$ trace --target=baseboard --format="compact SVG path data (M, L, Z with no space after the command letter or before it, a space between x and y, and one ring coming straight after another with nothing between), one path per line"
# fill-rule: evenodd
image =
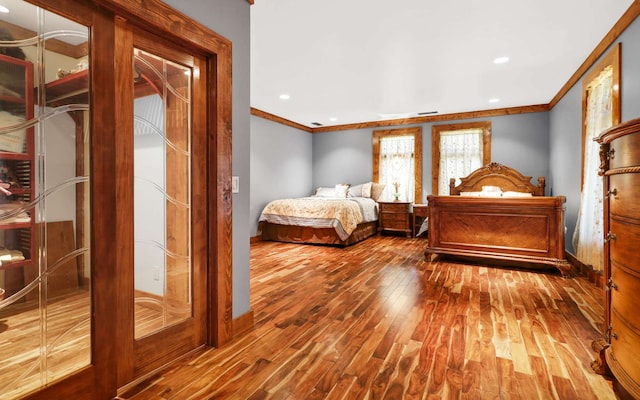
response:
M567 260L578 273L582 276L584 276L597 287L604 288L604 279L602 271L595 271L591 265L584 264L571 253L565 250L565 253Z
M253 329L254 321L254 314L252 310L232 320L232 338L236 338L245 334Z
M262 241L262 238L259 234L258 236L254 236L250 237L250 244L252 244L257 243Z
M89 277L80 277L79 279L79 283L81 288L87 290L91 287L91 281Z

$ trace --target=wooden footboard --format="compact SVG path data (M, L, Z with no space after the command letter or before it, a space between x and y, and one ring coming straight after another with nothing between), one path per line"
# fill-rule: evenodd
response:
M429 218L429 231L428 244L425 253L444 254L459 256L500 260L513 263L529 263L531 267L551 265L559 269L564 276L570 275L570 267L565 258L564 233L564 204L565 200L564 196L549 197L539 196L523 198L477 198L454 196L428 196Z
M262 240L280 241L294 243L321 244L343 246L347 246L356 243L376 234L377 232L377 221L365 223L359 224L349 237L345 240L340 239L334 228L316 228L300 226L283 225L263 222L260 222L259 227L261 234Z

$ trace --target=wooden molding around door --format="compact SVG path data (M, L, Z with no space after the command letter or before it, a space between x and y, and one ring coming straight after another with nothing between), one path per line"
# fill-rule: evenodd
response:
M232 275L232 245L231 241L232 221L231 170L232 146L232 57L230 41L169 6L159 0L149 0L142 2L127 0L93 0L97 3L128 19L131 23L199 53L208 59L208 78L209 82L208 97L208 166L209 216L207 221L209 228L209 325L208 344L219 347L230 340L232 336Z

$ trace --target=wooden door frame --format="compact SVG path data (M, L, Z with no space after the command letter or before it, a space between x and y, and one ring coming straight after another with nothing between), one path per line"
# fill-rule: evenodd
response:
M186 49L197 53L207 58L208 94L207 98L208 118L207 126L208 158L208 210L209 256L209 302L208 345L219 347L230 340L232 331L232 294L231 290L232 248L231 238L232 222L231 168L232 164L232 45L230 41L167 5L159 0L134 1L130 0L93 0L97 4L111 10L119 18L125 18L128 22L174 42Z
M208 237L207 301L208 305L207 344L218 347L230 341L232 334L232 199L231 191L232 131L232 42L158 0L91 0L28 0L29 2L87 26L90 30L91 78L90 83L91 157L91 272L93 312L92 331L92 360L90 365L50 386L30 395L27 399L47 399L62 396L70 398L90 397L99 399L115 397L118 388L115 368L119 343L114 338L114 332L121 327L117 325L119 308L134 305L118 303L118 277L122 267L118 266L118 248L133 245L119 240L121 230L130 225L130 221L114 220L123 188L118 191L119 178L133 166L128 163L120 164L126 157L116 140L118 130L129 122L117 105L123 92L119 89L128 83L118 69L125 47L121 41L123 32L117 25L125 22L145 29L207 59L206 75L209 82L207 92L207 182L206 195L208 200L206 221Z

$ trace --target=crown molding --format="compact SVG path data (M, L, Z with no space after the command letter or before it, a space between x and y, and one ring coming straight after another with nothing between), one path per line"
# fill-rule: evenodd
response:
M250 109L250 114L256 116L278 123L311 133L313 132L313 128L308 127L303 125L281 117L275 115L252 107Z
M541 104L527 106L495 109L456 113L435 115L380 121L376 121L311 128L275 115L252 107L251 114L260 117L285 125L311 133L322 133L326 132L350 130L406 125L419 124L433 122L480 118L528 113L544 112L550 109L548 104Z
M581 65L549 103L550 109L554 107L568 92L585 74L618 38L640 14L640 0L635 0L623 15L590 54Z

